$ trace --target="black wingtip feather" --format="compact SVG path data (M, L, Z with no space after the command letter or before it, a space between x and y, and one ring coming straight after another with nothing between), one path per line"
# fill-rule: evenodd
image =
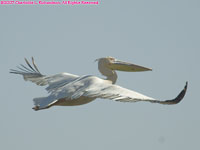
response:
M24 75L32 75L41 76L45 76L41 74L34 61L34 59L32 56L32 66L26 58L24 58L24 59L28 67L27 67L22 64L19 66L17 66L18 70L12 69L10 69L10 73Z
M188 81L187 80L185 87L184 88L175 99L163 101L162 103L165 104L170 104L168 105L175 104L176 104L180 102L184 97L186 93L188 85Z
M34 67L37 71L39 74L40 72L36 65L34 61L34 58L32 56L32 63Z
M25 61L30 68L35 72L37 72L35 70L30 64L26 58L25 57Z

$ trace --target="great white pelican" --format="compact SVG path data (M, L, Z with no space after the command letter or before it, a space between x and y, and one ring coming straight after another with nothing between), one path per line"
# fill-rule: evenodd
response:
M100 58L96 60L98 63L98 69L102 75L106 76L105 80L91 75L79 76L67 73L62 73L54 75L48 76L41 74L34 62L34 58L32 56L32 66L28 61L25 57L25 59L27 66L21 64L18 68L18 70L11 69L10 73L18 74L22 75L25 81L30 81L38 85L43 86L47 85L46 90L50 93L49 96L45 97L34 98L33 100L35 106L32 108L35 110L47 109L53 106L72 106L85 104L90 102L96 99L96 98L109 99L116 101L125 102L130 102L145 101L149 102L162 104L166 104L170 105L179 103L183 98L186 92L187 88L187 81L184 88L177 97L171 100L167 100L163 101L152 98L136 92L119 86L115 85L117 78L117 74L115 70L122 71L132 72L147 71L151 71L152 69L133 64L121 61L111 57Z

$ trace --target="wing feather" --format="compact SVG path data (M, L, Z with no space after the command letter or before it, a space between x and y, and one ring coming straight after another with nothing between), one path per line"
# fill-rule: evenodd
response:
M49 85L46 89L49 93L50 92L61 86L62 86L78 78L78 76L76 75L71 74L67 73L62 73L50 76L48 76L41 74L38 68L35 63L33 56L32 58L32 62L33 66L31 66L31 65L27 59L25 57L25 61L28 67L27 67L22 64L19 66L17 66L18 70L12 69L10 69L10 73L22 75L25 81L30 81L38 85L42 86Z
M154 100L153 98L149 97L134 91L132 91L128 89L121 87L117 85L109 84L108 83L106 87L105 85L101 88L97 88L89 89L84 95L84 96L100 98L107 99L116 100L114 101L129 102L134 102L144 100ZM97 86L97 84L94 85Z
M181 92L175 99L163 101L157 100L134 91L109 83L105 80L92 76L82 76L69 83L62 86L58 86L52 90L50 95L48 97L42 98L42 101L38 106L36 102L41 100L41 98L37 99L38 98L34 99L36 107L37 108L42 109L47 108L56 102L60 100L59 99L72 100L76 101L78 99L82 97L86 97L94 99L96 98L109 99L122 102L132 102L145 101L154 103L165 104L176 104L180 102L184 96L187 89L187 82L184 88Z
M146 101L154 103L165 104L176 104L180 102L184 96L186 92L187 88L187 81L184 88L179 94L177 97L171 100L167 100L163 101L162 100L158 100L131 90L121 87L117 85L110 84L108 81L92 76L86 76L78 78L78 79L55 90L51 94L55 96L55 99L65 98L72 99L76 99L82 96L92 98L98 98L109 99L122 102L129 102Z
M107 87L101 88L95 88L88 90L82 95L84 96L100 98L109 99L122 102L132 102L143 101L147 101L153 103L166 104L170 105L172 104L176 104L180 102L183 98L185 95L187 88L188 82L186 82L186 84L184 88L178 95L176 98L169 100L161 101L163 100L157 100L153 98L149 97L134 91L128 90L130 89L123 88L117 85L108 85ZM94 85L97 86L97 84Z

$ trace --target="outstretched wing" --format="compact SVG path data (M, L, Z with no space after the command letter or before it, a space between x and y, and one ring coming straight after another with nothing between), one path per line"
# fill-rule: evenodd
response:
M32 56L32 65L30 64L26 58L25 57L25 61L27 65L28 66L24 66L22 63L20 66L17 66L18 70L12 69L11 68L10 73L12 73L22 75L25 81L30 81L38 85L42 86L49 85L46 89L50 92L56 88L68 83L79 77L76 75L71 74L67 73L62 73L50 76L48 76L41 74L34 61L34 59Z
M94 88L98 86L96 83L95 87L87 89L83 95L84 96L100 98L111 99L116 101L127 102L147 101L149 102L163 104L169 104L167 105L175 104L179 103L183 98L185 94L187 89L187 83L188 85L187 81L186 84L184 88L179 94L177 97L171 100L164 100L166 101L157 100L155 99L144 95L136 92L134 91L129 90L125 88L119 87L121 86L115 85L104 86L101 88Z
M114 85L105 80L92 76L82 76L71 82L62 86L60 86L51 91L51 93L48 97L42 98L35 98L34 100L36 107L34 108L35 110L44 109L49 107L61 99L65 99L67 104L67 100L73 100L75 101L82 97L85 99L85 98L92 99L99 98L115 100L116 101L127 102L148 101L148 102L164 104L176 104L180 102L183 98L186 92L187 88L187 81L184 88L180 93L175 99L162 101L158 100L155 99L125 88L123 88L117 85Z
M51 93L51 96L55 97L55 99L59 99L63 98L72 99L76 100L82 96L92 98L98 98L109 99L117 101L125 102L129 102L146 101L154 103L167 104L176 104L180 102L183 98L186 92L187 88L187 81L184 88L179 94L177 97L171 100L167 100L163 101L152 98L139 93L119 86L118 85L114 85L105 80L92 76L83 76L66 85L59 88L58 88Z

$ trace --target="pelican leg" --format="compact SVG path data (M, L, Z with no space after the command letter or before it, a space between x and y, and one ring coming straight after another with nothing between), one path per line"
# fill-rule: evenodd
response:
M36 107L31 108L36 111L46 109L50 108L52 106L44 107L46 108L41 108L38 106L34 106Z

